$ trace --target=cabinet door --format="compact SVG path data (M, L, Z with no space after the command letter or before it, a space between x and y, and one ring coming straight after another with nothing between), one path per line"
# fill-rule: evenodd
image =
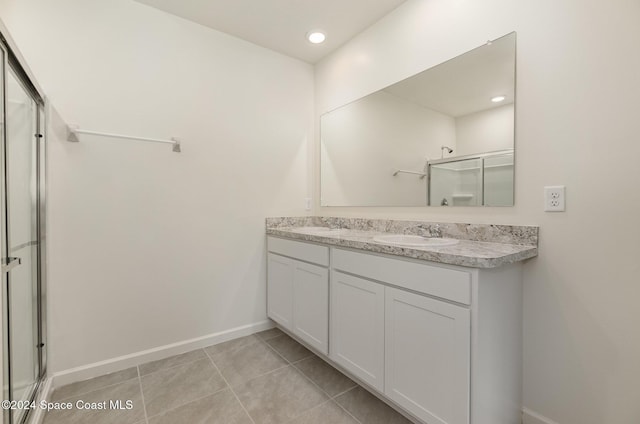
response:
M294 267L294 261L288 258L270 253L268 255L267 298L267 313L269 317L285 328L290 330L292 329L293 307L293 289Z
M365 382L382 392L384 388L384 286L370 281L341 273L336 271L332 271L331 280L331 333L330 357L336 362Z
M470 313L469 309L408 292L386 287L385 291L386 315L385 320L386 354L385 373L385 394L391 399L429 424L469 424L470 362Z
M293 332L304 341L324 354L328 354L328 327L329 323L328 312L328 299L329 295L328 278L328 269L302 262L294 261L293 294Z

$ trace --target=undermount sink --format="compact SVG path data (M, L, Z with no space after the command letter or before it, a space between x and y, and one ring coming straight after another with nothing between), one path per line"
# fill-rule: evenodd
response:
M380 235L373 238L374 241L379 243L409 247L441 247L454 245L458 243L458 240L454 239L440 238L430 238L414 235L392 234L387 235Z
M303 234L314 235L336 235L340 234L341 230L327 227L313 226L309 226L307 227L301 227L292 229L291 231Z

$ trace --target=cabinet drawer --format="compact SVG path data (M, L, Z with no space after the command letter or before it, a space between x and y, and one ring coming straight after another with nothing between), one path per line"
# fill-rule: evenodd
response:
M332 249L332 267L335 269L372 279L415 291L468 305L471 303L471 273L463 271L449 269L398 259L389 258L339 249Z
M308 243L295 241L273 237L267 237L267 245L268 251L293 258L327 267L329 264L329 247Z

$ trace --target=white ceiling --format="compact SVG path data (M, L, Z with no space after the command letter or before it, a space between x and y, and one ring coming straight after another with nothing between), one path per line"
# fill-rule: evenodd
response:
M315 63L333 51L404 2L404 0L221 0L134 0L243 39L253 43L311 63ZM327 40L322 45L313 45L306 40L306 33L315 29L321 29L327 34Z
M385 91L410 101L453 117L458 117L484 110L509 104L514 102L515 72L515 34L513 33L493 41L490 45L482 46L405 80L386 88ZM507 96L504 102L492 103L491 98L499 95Z

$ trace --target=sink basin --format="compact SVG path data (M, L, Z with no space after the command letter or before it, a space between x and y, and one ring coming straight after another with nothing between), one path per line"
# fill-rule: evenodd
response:
M458 243L458 240L454 239L440 238L430 238L414 235L391 234L387 235L380 235L373 238L374 241L379 243L409 247L441 247L454 245Z
M303 227L295 228L290 231L303 234L314 235L320 235L318 236L327 235L336 235L340 234L341 230L327 227L311 226Z

